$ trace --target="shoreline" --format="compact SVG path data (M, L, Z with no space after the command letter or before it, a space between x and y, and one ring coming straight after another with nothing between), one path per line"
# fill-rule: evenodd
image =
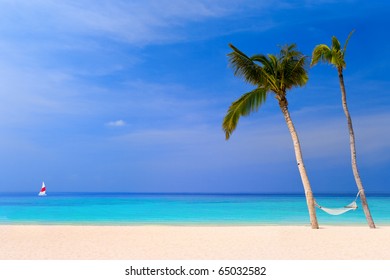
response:
M366 226L347 225L337 226L322 225L319 230L314 230L307 226L262 225L258 226L250 225L245 226L239 225L122 225L115 226L110 225L0 225L0 260L103 260L167 260L171 259L180 260L219 260L226 259L237 260L241 259L252 260L259 259L270 260L390 260L390 226L380 226L376 229L370 229Z
M309 222L304 223L298 221L295 223L290 222L283 223L249 222L238 222L234 221L224 222L186 222L182 221L172 222L173 221L165 222L111 222L91 222L83 221L77 222L71 221L67 223L61 222L54 223L52 222L43 223L40 221L28 221L30 222L20 221L22 222L0 223L0 227L7 226L60 226L69 227L73 226L108 227L140 227L144 226L147 227L151 226L162 227L311 227ZM368 228L367 222L358 222L348 221L348 223L342 222L327 222L322 221L320 224L320 228L327 227L366 227ZM375 224L377 228L386 227L390 227L390 222L380 222Z
M29 223L22 222L20 223L14 223L4 224L0 223L0 227L27 226L25 227L34 226L56 226L73 227L71 226L80 227L84 226L89 227L154 227L152 226L159 227L266 227L305 227L310 228L310 223L300 224L288 224L266 223L185 223L181 222L173 223L143 223L139 222L135 223L114 223L110 222L106 223L87 223L83 222L77 223ZM368 227L367 223L352 223L344 224L340 222L339 224L335 223L321 223L319 227L321 228L346 227L350 227L363 228ZM380 223L379 225L375 224L377 229L382 228L390 227L390 223Z

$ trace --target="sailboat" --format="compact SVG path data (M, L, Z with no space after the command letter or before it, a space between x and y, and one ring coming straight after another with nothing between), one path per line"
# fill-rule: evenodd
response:
M44 182L42 182L42 186L40 191L38 195L41 196L46 196L46 188Z

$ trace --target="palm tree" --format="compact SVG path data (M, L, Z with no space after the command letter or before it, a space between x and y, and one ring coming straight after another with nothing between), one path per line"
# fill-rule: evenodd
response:
M370 228L376 228L370 212L367 201L362 182L359 173L356 160L355 138L352 123L351 117L347 106L346 93L343 76L343 70L346 66L345 59L344 59L348 42L354 31L354 29L349 35L342 49L339 41L334 35L332 38L332 43L331 48L324 44L317 45L314 49L312 55L311 66L316 65L319 61L331 64L337 69L338 73L341 92L342 98L342 105L348 124L350 144L352 169L354 176L360 196L363 208L368 224Z
M315 209L314 198L304 164L299 139L288 110L287 91L296 86L304 86L308 80L308 76L305 67L306 57L300 52L296 50L296 45L294 44L281 48L279 55L267 55L260 54L249 57L231 44L228 45L234 50L228 54L230 63L236 76L242 77L245 81L255 86L255 89L243 95L237 100L231 104L223 121L223 127L227 141L235 129L238 123L240 116L245 116L258 109L266 100L267 94L272 93L276 97L291 135L294 146L295 154L305 193L312 229L318 229L318 224Z

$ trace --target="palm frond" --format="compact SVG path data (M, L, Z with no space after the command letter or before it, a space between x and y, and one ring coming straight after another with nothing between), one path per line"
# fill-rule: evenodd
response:
M324 44L320 44L315 47L312 54L311 64L310 65L311 67L317 64L319 61L327 63L331 63L332 56L332 52L330 48L326 45Z
M242 96L231 104L225 117L224 118L222 127L225 132L226 140L228 140L233 132L237 126L240 117L249 115L251 112L255 111L265 102L267 94L268 88L259 87L254 90L247 93Z
M306 69L305 70L307 56L302 56L297 60L295 59L291 61L286 66L285 83L285 87L289 89L293 87L294 86L303 86L307 83L308 79L308 75Z
M281 66L279 71L280 73L281 85L282 89L289 89L295 86L301 86L305 85L308 79L307 71L305 69L307 57L297 50L296 49L296 44L291 45L283 48L281 52L280 61Z
M259 69L262 71L264 80L259 80L258 86L259 84L259 86L266 85L267 85L272 88L277 88L278 86L275 78L277 74L278 64L278 60L276 56L268 54L267 56L260 54L251 57L251 60L255 61L261 64L263 66Z
M334 36L332 36L332 50L339 51L341 50L341 45L338 39Z
M268 58L269 64L264 66L267 66L265 67L266 71L270 73L271 74L276 75L279 67L279 62L280 62L278 57L274 55L270 54L268 54Z
M280 58L283 59L289 59L293 57L298 57L302 55L302 53L297 50L296 49L296 44L292 44L288 45L285 45L281 48L280 53Z
M268 74L269 73L274 73L273 68L275 68L275 63L278 63L276 62L275 61L275 57L272 55L268 55L259 54L252 56L250 59L259 63L262 64L263 68L267 69Z
M343 50L343 55L345 56L347 46L352 35L355 31L356 30L352 30L349 34L344 45Z
M256 65L251 59L238 49L231 44L228 44L234 51L228 54L230 65L234 70L234 75L242 77L246 81L254 85L258 85L259 79L262 79L263 75L262 71L260 66Z
M335 52L337 51L332 52L332 54L330 63L334 65L337 68L342 67L340 68L345 68L346 63L345 65L344 55L341 51Z

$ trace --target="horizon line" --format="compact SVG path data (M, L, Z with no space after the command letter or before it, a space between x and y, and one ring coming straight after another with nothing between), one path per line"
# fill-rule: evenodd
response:
M115 192L108 192L100 191L96 192L90 191L71 191L67 192L59 191L54 191L52 192L48 192L48 195L53 194L88 194L92 195L94 194L127 195L243 195L241 196L250 195L299 195L304 196L304 193L298 192L245 192L241 193L233 192L176 192L119 192L121 191ZM340 193L330 192L331 193L325 192L320 192L315 195L347 196L356 195L356 192L344 192ZM14 192L0 192L0 194L34 194L38 192L28 192L24 191L22 192L18 192L12 191ZM371 193L365 193L370 196L381 195L389 195L390 197L390 192L375 192Z

